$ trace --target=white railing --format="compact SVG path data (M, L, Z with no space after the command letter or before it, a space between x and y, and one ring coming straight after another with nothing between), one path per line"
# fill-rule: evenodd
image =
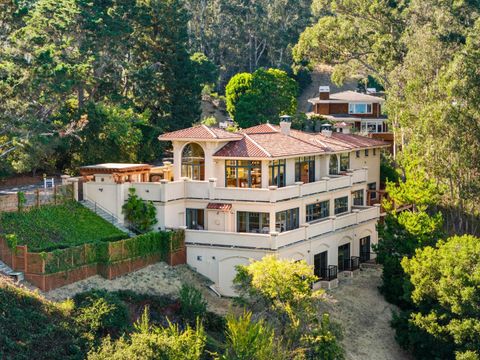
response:
M186 243L191 244L210 245L270 249L274 250L283 247L291 245L295 243L309 239L360 223L364 221L373 220L379 218L379 211L378 207L369 208L355 209L354 212L336 217L331 217L318 222L302 225L300 228L280 233L274 232L268 234L224 232L203 230L186 230Z
M234 200L245 201L251 201L270 202L271 198L271 190L267 189L236 188L215 187L214 189L212 198L219 200L229 200L236 201Z
M186 197L190 198L199 199L209 199L209 183L204 181L187 181L185 182L186 190Z
M300 191L300 187L304 185L292 185L284 187L278 188L275 190L270 190L276 193L274 194L273 195L272 202L284 200L294 198L301 196Z
M241 247L258 248L271 248L270 234L242 233L221 232L215 231L191 230L185 230L185 240L187 244L216 245Z
M330 191L351 186L351 176L349 175L344 175L342 176L334 177L330 178L327 182L327 190Z
M367 169L357 169L353 171L352 179L352 183L357 183L366 182L367 180Z
M350 213L343 215L341 215L335 218L335 230L341 229L352 225L357 224L357 214L355 211L354 213Z
M160 186L163 187L163 193L161 198L160 201L166 202L166 201L185 198L185 181L176 181L172 182L169 182L161 183Z
M310 183L306 183L301 186L301 196L305 196L322 192L326 192L327 190L327 182L323 180L319 181Z

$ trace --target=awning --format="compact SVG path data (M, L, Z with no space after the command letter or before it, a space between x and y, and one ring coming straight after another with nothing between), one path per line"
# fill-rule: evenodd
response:
M207 206L207 210L214 210L227 212L231 210L232 208L232 204L222 203L209 203Z

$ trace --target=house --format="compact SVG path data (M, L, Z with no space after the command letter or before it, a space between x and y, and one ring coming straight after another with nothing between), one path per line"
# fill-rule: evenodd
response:
M377 90L369 88L367 93L363 93L352 91L345 91L331 94L329 86L319 86L319 97L308 100L312 107L313 112L309 115L319 115L335 124L338 131L343 132L345 128L352 128L352 131L367 136L383 140L393 144L393 135L389 130L386 116L382 112L382 106L385 101L383 97L375 96Z
M260 259L270 253L281 257L308 261L322 281L317 286L330 286L336 283L337 273L344 272L348 273L358 268L360 262L368 261L374 256L370 247L377 242L376 224L379 217L379 206L366 206L367 189L378 189L380 178L380 152L389 145L385 142L357 135L324 130L320 133L307 133L291 129L290 119L284 116L279 125L263 124L233 133L201 125L161 135L158 140L171 142L173 149L172 180L165 178L156 183L148 180L145 166L109 164L81 169L84 175L83 195L86 200L98 203L121 219L121 207L127 198L129 188L135 188L140 198L153 201L157 209L157 226L161 229L184 228L187 251L187 263L197 271L212 280L217 291L223 295L231 296L235 294L232 288L236 265L247 264L250 259Z

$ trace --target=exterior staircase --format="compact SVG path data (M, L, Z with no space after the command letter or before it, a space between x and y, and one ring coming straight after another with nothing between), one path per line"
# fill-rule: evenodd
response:
M15 271L12 269L7 265L4 262L0 261L0 274L2 274L8 277L12 278L18 282L23 281L24 279L24 274L21 272Z
M99 205L98 203L93 202L89 200L84 200L82 201L78 202L108 222L112 224L120 230L126 233L131 237L136 236L136 234L126 227L119 220L115 215Z

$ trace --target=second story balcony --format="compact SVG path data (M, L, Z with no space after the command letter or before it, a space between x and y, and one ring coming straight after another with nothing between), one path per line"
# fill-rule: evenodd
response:
M355 184L367 182L367 168L348 171L342 175L332 175L325 177L318 181L307 183L297 182L293 185L283 187L271 186L267 188L253 188L231 187L219 186L217 179L212 178L207 181L196 181L185 178L178 181L173 181L163 180L157 183L132 183L131 185L144 200L149 200L159 202L166 202L181 199L198 199L228 201L239 201L262 202L272 203L321 193L349 187Z

